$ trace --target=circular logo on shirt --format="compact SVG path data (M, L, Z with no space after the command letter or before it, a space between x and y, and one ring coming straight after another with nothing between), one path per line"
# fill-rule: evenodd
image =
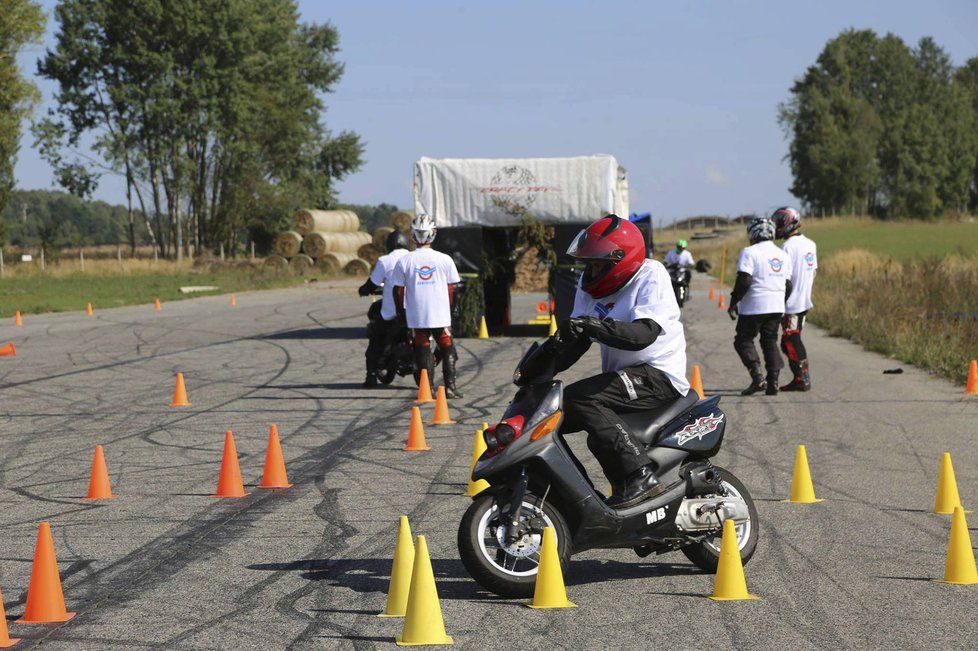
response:
M771 268L775 273L779 273L783 266L783 261L779 258L774 257L768 261Z
M419 279L427 281L431 279L434 273L434 268L425 264L424 266L417 267L416 271Z
M815 262L815 256L813 252L808 252L804 257L806 262L809 267L813 267Z

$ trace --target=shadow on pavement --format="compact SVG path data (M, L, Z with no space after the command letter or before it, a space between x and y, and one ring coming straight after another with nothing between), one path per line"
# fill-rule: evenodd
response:
M365 326L359 326L357 327L330 327L326 328L320 327L304 328L274 333L261 336L260 339L271 340L340 339L366 339L366 330Z
M386 593L390 579L391 559L368 558L334 560L314 559L280 563L267 563L248 565L248 569L263 571L298 571L300 577L312 581L326 581L331 585L342 587L365 593ZM637 562L633 563L596 559L572 561L570 571L565 579L567 586L582 585L612 581L641 580L658 577L702 574L701 570L690 564ZM458 559L433 559L432 564L440 599L455 599L507 601L483 589L470 576Z

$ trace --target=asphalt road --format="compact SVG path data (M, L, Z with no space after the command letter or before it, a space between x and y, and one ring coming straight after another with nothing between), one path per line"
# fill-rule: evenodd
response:
M22 615L37 525L51 522L68 608L79 616L59 626L12 625L14 635L55 648L279 649L389 647L401 624L373 616L383 608L398 515L405 514L430 545L447 630L459 647L582 648L975 648L977 587L953 587L930 581L942 576L950 520L931 513L941 452L951 451L963 503L978 504L978 400L964 397L960 388L810 328L806 333L816 390L808 394L742 398L737 393L748 380L732 349L733 324L705 298L706 280L696 277L687 320L690 363L700 363L707 393L721 393L729 421L724 448L715 460L745 481L758 504L762 532L756 555L745 571L756 602L716 603L706 599L713 577L700 573L679 552L641 560L628 550L588 552L574 558L566 582L576 610L534 611L485 593L465 574L455 546L456 528L468 501L463 495L474 429L484 420L494 421L512 394L510 372L529 339L462 340L460 377L467 397L452 403L456 426L427 429L430 453L402 452L414 390L402 378L389 390L360 390L365 304L346 283L238 295L237 308L222 297L104 311L27 317L23 328L0 325L0 342L15 341L19 356L0 359L0 578L8 619ZM235 501L213 499L224 434L233 429L249 496ZM293 489L258 491L269 423L278 424ZM820 505L800 506L786 503L796 443L806 443ZM94 446L103 443L117 499L104 502L83 501ZM175 371L185 373L192 408L169 408ZM590 352L569 379L594 372L598 361ZM527 319L535 297L524 296L516 302ZM573 435L572 446L586 457L582 436ZM882 370L900 366L903 375L883 375Z

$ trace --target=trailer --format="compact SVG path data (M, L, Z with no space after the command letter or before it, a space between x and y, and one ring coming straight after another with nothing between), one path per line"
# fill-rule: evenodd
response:
M433 217L439 231L433 247L452 256L467 285L459 302L467 306L454 325L460 336L474 336L479 317L472 318L475 310L485 315L491 334L503 334L511 330L510 299L513 254L520 231L530 219L547 227L558 260L548 271L552 311L560 320L569 315L581 268L564 253L579 231L597 218L612 213L625 217L629 215L628 181L626 171L612 155L597 155L561 158L491 159L437 159L422 157L414 166L414 200L416 213L427 213ZM641 226L651 246L650 228Z

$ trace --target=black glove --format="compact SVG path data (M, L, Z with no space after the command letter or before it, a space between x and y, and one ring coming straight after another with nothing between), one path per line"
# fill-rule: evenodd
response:
M358 288L358 292L359 296L363 297L370 296L372 289L369 285L369 281L363 284Z
M739 315L739 311L736 304L732 304L727 311L728 314L732 320L736 320Z
M596 336L601 329L600 320L595 317L586 316L588 317L575 317L570 319L568 323L570 328L574 333L577 338L586 337L591 338Z

